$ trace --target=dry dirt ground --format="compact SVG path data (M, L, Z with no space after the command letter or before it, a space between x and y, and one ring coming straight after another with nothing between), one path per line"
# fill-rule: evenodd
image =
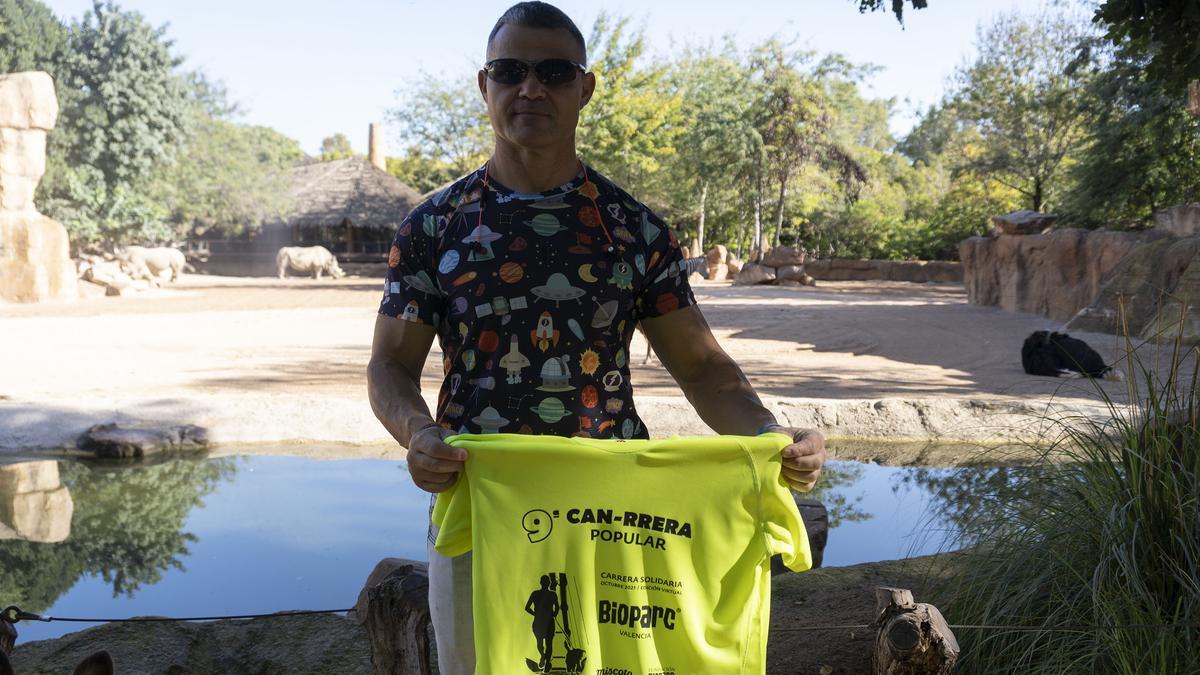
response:
M67 403L118 395L177 396L206 392L337 394L343 396L363 395L375 309L381 297L381 284L373 279L314 280L185 276L177 284L129 298L94 297L68 304L0 305L0 400L56 397ZM1015 400L1055 396L1064 400L1097 398L1097 389L1091 382L1028 376L1021 369L1019 355L1022 340L1033 330L1056 327L1050 319L968 305L962 285L883 282L827 282L815 288L735 287L719 282L700 282L694 288L705 317L726 351L739 363L760 394L774 397L848 399L899 397L946 397ZM632 379L640 397L681 395L677 385L656 360L642 366L646 343L638 333L631 349ZM440 352L435 344L423 374L423 389L435 392L440 381ZM1118 352L1119 341L1111 336L1081 335L1109 359ZM1117 383L1102 383L1109 395L1120 397L1125 389Z

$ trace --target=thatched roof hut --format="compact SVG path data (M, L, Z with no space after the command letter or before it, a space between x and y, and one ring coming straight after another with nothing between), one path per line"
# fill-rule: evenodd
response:
M340 254L383 254L403 220L423 199L415 190L360 156L331 161L320 161L298 165L293 169L288 207L280 218L264 225L260 238L273 245L322 245Z
M303 228L339 225L348 220L353 228L382 229L394 234L407 214L420 203L421 195L409 186L359 156L345 159L300 165L293 169L290 205L282 220L291 226Z

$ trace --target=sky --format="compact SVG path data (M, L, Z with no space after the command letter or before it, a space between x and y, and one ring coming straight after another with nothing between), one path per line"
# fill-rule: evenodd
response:
M348 136L356 152L365 153L369 122L386 122L387 111L401 104L397 92L424 72L474 81L489 33L497 18L513 1L456 0L452 3L423 1L343 0L337 3L306 0L116 0L121 9L139 11L153 26L168 25L167 34L187 69L201 69L212 79L221 81L245 111L239 122L270 126L299 141L306 152L316 155L322 139L339 132ZM891 126L894 133L903 135L916 120L916 112L941 99L949 76L973 54L977 26L1004 11L1036 12L1044 0L929 0L929 9L906 11L903 30L890 12L859 15L856 0L560 0L555 3L573 19L587 37L599 11L630 17L645 28L650 53L666 56L684 45L706 43L731 33L743 48L775 35L821 53L839 52L853 61L882 67L864 83L868 96L898 99ZM43 0L62 20L79 19L91 6L91 0ZM394 129L385 130L385 150L390 156L403 153Z

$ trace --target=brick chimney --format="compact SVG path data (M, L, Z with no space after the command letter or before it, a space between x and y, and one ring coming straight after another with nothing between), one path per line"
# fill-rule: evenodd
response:
M371 123L369 126L369 143L368 158L371 164L383 171L386 171L386 162L383 147L383 131L382 124L378 123Z

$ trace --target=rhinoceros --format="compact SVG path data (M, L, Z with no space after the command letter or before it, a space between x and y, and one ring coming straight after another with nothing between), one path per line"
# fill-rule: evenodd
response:
M320 279L323 272L334 278L340 278L344 276L333 253L321 246L309 247L284 247L279 250L276 257L277 270L279 279L285 279L288 271L311 274L314 279Z
M191 269L187 262L183 253L177 249L168 247L156 247L128 246L117 252L117 257L130 272L134 278L146 278L155 283L163 271L171 271L170 280L175 281L185 269Z

